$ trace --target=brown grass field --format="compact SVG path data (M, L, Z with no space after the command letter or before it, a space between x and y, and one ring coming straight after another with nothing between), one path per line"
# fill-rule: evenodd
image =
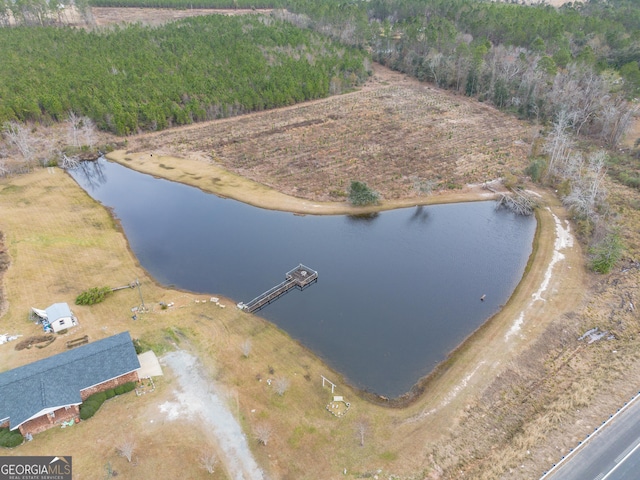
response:
M511 170L521 171L536 132L535 128L519 123L489 106L438 90L377 65L369 82L360 91L285 108L222 120L206 124L128 138L127 151L145 151L152 155L170 155L202 160L292 196L319 201L343 201L350 180L364 179L388 201L416 197L415 180L432 180L441 189L456 190L466 185L498 178ZM164 160L157 166L169 170L174 166ZM202 182L199 187L210 190L216 186ZM216 182L215 177L207 182Z
M425 383L425 392L404 408L390 408L370 402L309 351L267 321L234 309L234 299L221 299L227 309L203 301L216 294L196 295L159 286L141 269L108 210L94 202L60 169L39 169L27 175L0 179L0 231L4 234L0 258L11 261L2 278L2 311L0 333L38 336L42 329L26 320L30 306L42 308L56 301L72 302L87 287L125 285L138 277L149 312L132 321L131 308L140 304L136 290L120 290L99 305L73 308L81 325L43 349L15 350L14 342L0 346L0 372L63 351L65 341L88 334L92 341L126 330L161 354L175 348L187 349L198 356L246 432L256 460L272 479L394 478L399 479L535 479L635 392L640 378L638 311L628 309L628 302L637 303L640 203L639 192L609 184L610 195L627 249L622 265L607 277L588 274L580 244L560 250L564 256L550 271L549 266L558 249L556 221L565 222L566 213L552 193L543 190L535 251L525 275L509 303L450 356ZM277 110L128 138L126 148L111 157L133 168L257 205L306 213L350 212L342 193L352 179L364 180L383 195L382 209L402 205L487 198L484 190L467 186L522 172L537 129L468 99L449 95L377 67L371 82L358 92ZM50 430L3 455L73 455L74 479L105 479L108 464L123 478L205 478L197 460L204 444L216 448L216 439L195 419L168 420L159 407L176 396L176 379L167 367L154 392L140 397L131 394L109 400L93 418L70 428ZM331 391L322 388L320 374L331 378L352 407L346 416L336 419L325 410ZM118 456L115 449L125 434L134 436L137 444L135 465ZM585 344L577 338L594 325L615 335L615 340ZM271 375L285 375L292 383L285 395L277 396L263 381ZM419 196L413 188L414 178L438 180L441 189L431 196ZM266 421L275 431L267 447L257 443L250 432ZM365 418L369 425L361 447L356 425ZM254 347L244 359L240 346L248 338ZM228 478L224 466L208 478ZM542 301L531 300L547 281ZM162 311L159 302L176 302L174 307Z

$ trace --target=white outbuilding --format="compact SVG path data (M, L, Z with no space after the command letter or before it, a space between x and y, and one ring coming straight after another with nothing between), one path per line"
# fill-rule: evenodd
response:
M67 303L55 303L43 310L32 308L33 312L41 319L41 322L45 331L52 331L56 334L62 330L76 326L78 323L77 319Z

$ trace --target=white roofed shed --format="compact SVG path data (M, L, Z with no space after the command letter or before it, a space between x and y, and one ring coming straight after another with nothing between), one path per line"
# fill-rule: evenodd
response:
M47 324L54 333L57 333L62 330L70 328L78 324L77 318L75 316L67 303L55 303L43 310L32 308L33 312L42 319L46 330Z

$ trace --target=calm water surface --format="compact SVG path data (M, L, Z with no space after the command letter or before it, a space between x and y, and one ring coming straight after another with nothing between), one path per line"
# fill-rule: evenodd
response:
M260 209L202 192L195 188L142 174L102 159L70 173L93 198L114 210L141 265L160 283L201 293L220 294L245 303L283 280L286 272L301 263L319 272L319 282L302 292L294 290L258 313L306 345L347 377L351 384L391 398L403 394L506 302L521 278L531 250L536 225L534 217L520 217L503 210L495 210L495 202L480 202L399 209L366 218L343 216L302 216Z

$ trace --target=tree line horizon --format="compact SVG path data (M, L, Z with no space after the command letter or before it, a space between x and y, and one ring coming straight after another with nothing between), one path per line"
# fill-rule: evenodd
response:
M5 67L0 74L0 121L61 121L70 111L92 118L99 128L123 135L277 107L345 91L367 80L367 58L443 88L487 102L523 118L545 123L553 120L562 110L572 114L571 128L612 145L617 145L632 107L630 100L640 95L640 11L631 0L592 0L556 8L543 4L525 5L467 0L391 0L349 1L327 0L75 0L75 6L91 24L91 6L190 8L268 8L277 10L257 21L256 16L231 17L211 16L186 19L156 27L130 26L88 30L50 26L66 24L57 0L0 0L0 24L14 28L0 28L0 59Z

